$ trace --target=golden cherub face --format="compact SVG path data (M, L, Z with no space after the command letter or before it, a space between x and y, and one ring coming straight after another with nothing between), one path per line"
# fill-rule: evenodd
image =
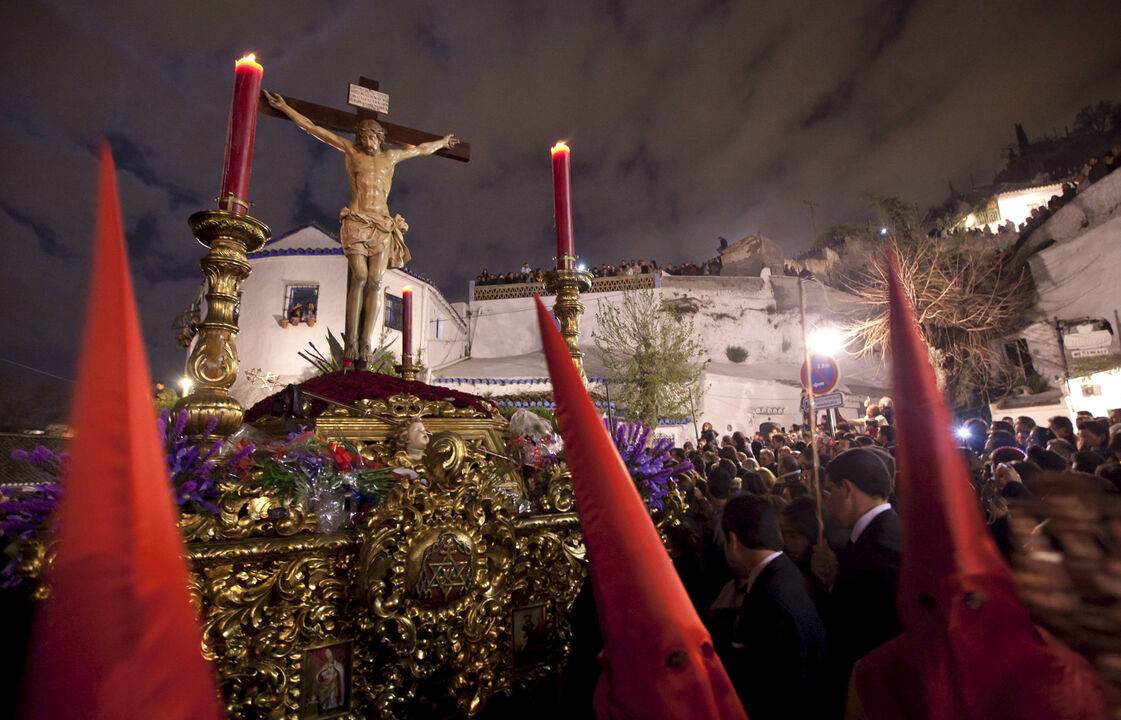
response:
M430 438L429 433L420 419L414 418L405 425L401 427L397 435L398 446L402 448L412 459L419 459L424 453Z
M418 420L410 424L406 437L406 447L410 449L417 447L425 447L430 439L430 435L422 422Z

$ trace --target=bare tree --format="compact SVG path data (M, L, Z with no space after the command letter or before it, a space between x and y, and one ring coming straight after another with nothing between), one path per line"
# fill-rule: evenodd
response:
M597 313L598 331L593 332L593 338L614 381L621 385L616 396L631 416L654 428L659 417L688 415L690 392L696 394L706 364L702 359L705 350L696 339L692 321L676 318L662 306L654 292L649 289L625 292L621 304L601 305Z
M871 253L864 270L847 281L848 289L860 297L865 310L848 328L858 355L884 355L888 344L888 300L885 249L892 248L899 259L901 280L911 299L940 384L956 405L965 404L976 391L987 397L1001 393L1013 373L1008 372L999 341L1018 329L1033 301L1034 289L1030 275L1024 267L1013 270L1002 267L998 254L952 237L934 239L922 234L912 222L884 226L889 232Z
M975 389L994 391L1004 373L1000 366L1004 360L996 343L1016 329L1031 303L1032 289L1030 277L1024 269L1005 275L992 259L961 248L949 249L942 243L908 248L889 240L885 245L894 247L900 263L900 277L912 302L940 384L957 404L965 401ZM860 297L866 311L862 318L853 322L849 327L858 355L883 354L888 344L888 310L886 259L881 255L869 258L869 266L849 288Z

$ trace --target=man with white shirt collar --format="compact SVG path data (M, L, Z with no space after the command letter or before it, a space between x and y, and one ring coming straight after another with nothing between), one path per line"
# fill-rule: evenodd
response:
M754 720L818 716L821 684L825 677L827 640L824 626L797 567L782 551L783 543L778 514L772 501L764 496L746 494L733 497L725 506L722 517L726 559L736 578L730 592L742 594L742 600L730 623L713 635L718 652L749 716Z
M861 447L844 452L832 460L827 467L825 488L829 492L822 505L826 513L838 526L850 529L848 547L838 555L838 570L826 607L825 617L831 651L833 701L841 707L854 663L876 647L900 633L901 629L895 605L900 565L901 535L899 517L888 502L894 487L894 461L889 454L877 448Z

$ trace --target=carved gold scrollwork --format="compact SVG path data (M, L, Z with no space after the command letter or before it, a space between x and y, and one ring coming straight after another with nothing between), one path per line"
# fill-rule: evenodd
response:
M200 264L207 281L207 311L187 364L187 373L194 385L194 392L177 403L176 410L189 410L186 433L195 440L201 439L209 422L216 417L218 422L212 433L217 437L226 437L235 431L241 423L243 412L239 404L229 396L228 389L236 379L239 365L235 342L238 329L235 314L239 288L252 269L245 254L261 248L271 234L267 226L250 216L215 210L195 213L188 220L196 239L209 249Z
M466 445L460 436L454 433L445 431L434 434L430 438L426 453L432 460L429 465L436 480L442 485L447 485L451 483L465 462L467 455L467 449Z
M553 467L547 476L546 497L549 508L558 512L569 512L575 508L575 498L572 487L572 478L566 467L557 465Z
M429 443L420 477L406 479L392 490L371 520L357 565L367 616L358 622L376 645L376 651L404 669L379 680L370 689L372 705L382 714L390 714L409 699L400 688L414 685L434 703L445 697L461 714L473 715L501 684L494 672L507 661L508 649L500 642L510 610L506 586L518 547L512 519L490 487L491 478L499 473L490 460L450 431L436 434ZM442 686L433 687L439 669ZM399 412L407 413L416 408L404 406Z
M224 328L211 328L202 328L196 347L198 351L191 354L189 374L203 382L229 386L235 381L239 364L235 349L229 340L230 332Z
M206 513L183 513L179 519L179 529L186 541L207 540L230 540L254 537L277 536L284 537L315 530L315 518L299 503L282 500L275 491L266 491L232 480L226 480L218 485L223 491L218 504L221 513L217 516Z
M578 369L582 378L586 379L582 361L584 353L579 346L579 321L584 309L580 296L580 292L586 292L591 288L592 275L585 271L565 269L557 269L546 273L545 278L546 291L557 294L552 310L559 323L561 334Z
M491 414L473 407L457 407L449 401L435 400L424 400L412 395L395 395L387 398L358 400L353 405L366 411L368 415L383 418L390 422L415 417L424 417L435 416L453 418L489 418L497 416L501 417L496 408ZM344 418L355 417L347 408L335 406L324 412L320 417L325 418Z
M190 543L187 550L194 566L191 588L201 609L204 655L217 665L230 718L291 717L300 706L300 665L303 649L351 633L353 626L346 611L350 573L356 553L355 539L348 536L302 536L286 538L264 538L231 543Z

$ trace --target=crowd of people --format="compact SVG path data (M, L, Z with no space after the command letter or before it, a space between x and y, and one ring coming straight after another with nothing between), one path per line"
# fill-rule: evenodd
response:
M632 276L637 275L658 273L662 271L655 260L647 260L641 261L632 259L620 261L617 265L603 264L592 267L589 271L594 278ZM540 268L532 268L527 261L517 272L500 273L496 275L485 269L476 277L475 285L499 285L538 282L544 282L545 271Z
M503 285L536 282L544 282L545 271L541 268L532 268L526 262L519 271L494 274L485 269L475 278L475 286L490 285Z
M1017 228L1022 238L1025 238L1049 219L1052 215L1089 186L1116 170L1121 161L1121 146L1115 146L1101 158L1091 157L1076 176L1069 182L1064 183L1062 194L1051 198L1047 204L1033 209L1029 218Z
M867 403L865 417L823 426L817 436L823 512L819 513L809 426L782 428L767 422L754 433L735 432L721 437L705 422L697 442L672 450L677 460L693 465L677 478L688 501L684 521L670 532L674 563L699 614L705 619L721 658L752 720L783 717L842 717L852 666L871 650L901 632L895 601L901 556L900 520L894 508L896 430L890 397ZM970 420L958 429L962 453L972 473L976 496L997 546L1009 557L1014 544L1008 518L1008 503L1034 496L1046 471L1076 472L1108 494L1121 491L1121 408L1103 419L1080 413L1075 421L1056 416L1044 427L1028 417Z
M688 262L661 268L655 260L622 260L617 264L603 264L592 266L589 271L593 278L623 277L664 273L669 275L680 276L719 275L721 267L720 258L715 258L699 263ZM538 282L544 282L545 271L540 268L533 268L526 262L518 271L494 274L485 269L475 278L475 285L501 285Z
M722 265L720 258L716 257L703 262L699 264L691 262L668 266L665 270L667 274L675 276L692 276L719 275L721 271Z

